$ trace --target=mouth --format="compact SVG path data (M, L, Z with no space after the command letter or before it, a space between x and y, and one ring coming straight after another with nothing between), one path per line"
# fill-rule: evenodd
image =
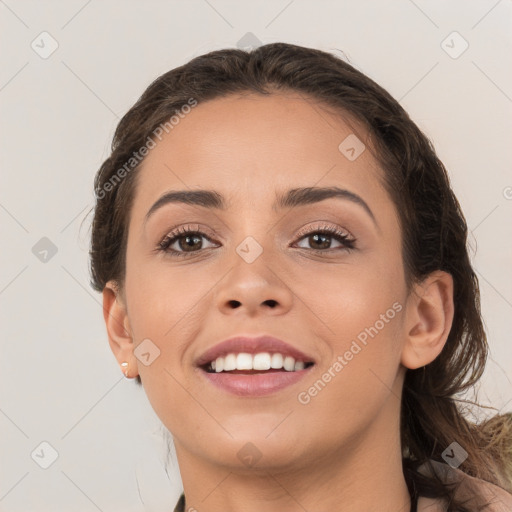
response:
M225 393L241 397L260 397L274 394L283 389L292 386L309 374L316 364L312 362L292 361L286 358L283 359L281 354L271 354L267 353L263 356L244 353L226 355L199 367L200 374L208 383ZM275 368L261 369L263 362L260 366L259 362L264 361L267 368L269 359L271 366L274 359ZM249 362L256 360L256 368L249 369ZM278 356L281 356L282 364ZM240 359L241 364L237 363Z
M314 361L305 361L286 355L279 353L262 352L254 354L246 353L230 353L224 356L220 356L207 363L200 366L202 370L208 373L223 373L249 375L282 372L297 372L309 368L314 365Z
M295 347L279 339L268 336L262 336L255 338L239 336L227 340L216 345L208 350L196 360L197 368L201 377L218 389L233 395L249 397L255 397L267 395L277 392L296 383L310 373L316 363L312 356L307 355Z

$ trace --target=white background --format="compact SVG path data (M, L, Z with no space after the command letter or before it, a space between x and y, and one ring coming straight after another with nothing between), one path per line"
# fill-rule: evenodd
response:
M491 354L478 398L503 411L512 409L512 346L510 339L512 309L511 242L512 178L510 168L512 109L512 3L508 0L289 1L247 1L209 0L169 1L73 0L68 2L0 0L2 59L0 68L1 156L0 221L3 229L0 256L1 357L0 362L0 511L172 511L181 487L176 463L164 472L165 447L158 420L141 389L131 380L125 380L107 343L99 296L88 285L89 210L93 204L93 176L107 154L116 123L154 78L200 54L223 47L234 47L250 31L263 43L284 41L345 55L349 62L386 88L403 106L434 143L451 176L453 186L466 215L476 253L473 259L480 280L483 312L489 336ZM455 30L470 44L467 50L455 60L440 45ZM43 263L31 250L42 237L48 237L57 248L56 254ZM31 42L50 49L50 41L40 42L44 30L58 42L58 49L45 60L31 48ZM44 470L31 458L31 452L50 454L44 440L58 452L58 459ZM447 41L457 50L462 40Z

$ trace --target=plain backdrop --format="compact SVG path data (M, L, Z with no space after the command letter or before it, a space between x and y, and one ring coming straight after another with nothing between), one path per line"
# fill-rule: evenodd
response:
M84 511L172 511L181 489L178 469L172 457L168 475L163 466L166 451L160 423L141 388L123 377L108 344L101 309L101 296L90 289L88 271L89 211L93 203L93 176L106 156L117 122L154 78L198 55L215 49L281 41L318 48L341 56L387 89L404 107L433 142L447 168L471 230L472 258L480 280L483 311L492 353L477 398L503 411L512 409L512 346L510 339L512 308L511 232L512 180L510 161L512 110L512 3L507 0L413 0L253 1L217 0L163 1L91 0L49 1L0 0L2 59L0 68L1 156L0 219L3 233L0 255L1 356L0 363L0 512Z

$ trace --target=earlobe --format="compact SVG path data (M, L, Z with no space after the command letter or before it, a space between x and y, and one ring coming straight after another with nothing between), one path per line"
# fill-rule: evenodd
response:
M124 373L127 367L129 374L133 373L133 368L137 368L137 362L133 352L133 338L126 307L117 284L113 281L109 281L105 286L103 290L103 310L109 343L113 353L117 360L121 369ZM129 377L134 377L134 375L130 375ZM122 364L127 362L128 365Z
M441 352L447 340L452 325L454 312L453 293L453 278L449 273L442 271L436 271L431 274L422 282L415 285L407 301L405 324L405 341L402 352L401 362L406 368L415 369L431 363Z

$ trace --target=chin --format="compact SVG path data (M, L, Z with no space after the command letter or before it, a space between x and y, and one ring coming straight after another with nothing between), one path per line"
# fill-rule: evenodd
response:
M258 470L270 471L280 469L284 469L289 466L297 469L302 454L297 451L299 446L304 446L304 433L296 438L283 430L281 437L274 432L269 435L272 429L263 431L256 429L249 431L239 430L235 439L225 437L217 442L213 441L205 450L211 452L212 445L216 444L217 448L209 457L214 463L223 465L239 472L241 468L246 467L248 472L254 472Z

